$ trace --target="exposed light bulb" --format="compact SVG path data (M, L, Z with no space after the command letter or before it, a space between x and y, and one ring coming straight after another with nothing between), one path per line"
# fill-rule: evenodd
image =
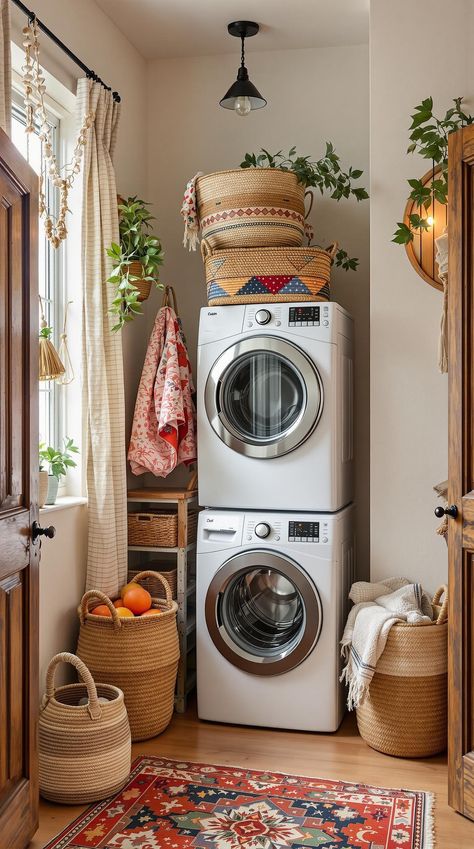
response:
M427 219L427 223L429 227L432 227L434 223L434 219L432 216L428 216Z
M251 103L249 97L245 96L240 96L235 99L234 109L236 113L241 116L245 116L249 114L251 110Z

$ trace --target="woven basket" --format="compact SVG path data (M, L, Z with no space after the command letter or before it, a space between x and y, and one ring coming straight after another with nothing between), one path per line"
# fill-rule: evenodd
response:
M444 585L436 593L433 599L434 609L438 616L435 622L418 624L398 623L391 628L385 648L377 664L377 670L372 679L368 696L357 710L357 721L361 736L372 748L389 755L418 758L434 755L445 750L447 743L447 589ZM446 597L441 607L436 606L444 591Z
M331 267L337 248L336 242L326 250L317 247L278 247L238 248L223 250L213 250L207 240L201 240L201 251L205 267L208 305L220 305L261 302L328 301L330 297L330 275Z
M92 590L84 594L79 609L80 627L77 653L88 666L93 676L99 680L116 685L123 690L133 741L144 740L160 734L169 724L174 709L174 695L179 655L179 644L176 622L177 604L172 599L170 587L158 572L144 571L135 576L136 583L153 576L164 587L166 599L153 598L153 607L159 608L163 613L159 616L120 618L111 600L101 592ZM113 618L92 615L88 610L92 600L107 604Z
M197 211L202 237L207 239L212 248L264 246L299 246L303 244L305 216L305 189L293 173L275 169L256 168L221 171L198 177L196 181L196 191Z
M64 652L53 657L48 666L46 680L46 691L42 701L39 720L39 780L41 796L51 801L67 804L83 804L102 799L119 792L129 777L131 761L131 742L130 729L123 694L117 687L100 683L96 685L90 671L80 659L72 654ZM61 662L71 663L76 669L83 683L70 684L55 688L54 677L57 666ZM81 706L77 703L84 697L88 697L88 704ZM98 702L99 697L107 698L107 703Z
M128 541L129 545L157 547L178 547L178 517L176 513L164 513L157 510L150 510L146 512L130 512L127 517L128 527ZM187 545L194 541L197 527L197 513L189 513L188 518Z
M140 302L147 300L150 294L151 288L151 281L143 279L143 267L141 261L133 261L128 265L128 270L131 275L138 278L138 279L129 282L139 290L139 294L137 300Z
M160 567L160 575L162 575L169 584L173 599L176 599L177 593L177 568L175 567L168 570ZM161 586L160 581L153 577L141 579L141 585L149 592L152 597L156 597L161 591ZM128 570L128 581L135 581L136 576L142 570ZM158 568L163 565L156 561L152 561L146 565L149 571L155 571L155 564Z

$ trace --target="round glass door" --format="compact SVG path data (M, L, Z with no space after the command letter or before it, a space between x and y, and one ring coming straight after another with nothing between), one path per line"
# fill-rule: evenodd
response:
M314 647L319 636L322 621L320 600L316 588L300 567L292 561L270 552L246 552L233 558L222 566L211 583L206 600L206 619L209 632L214 643L221 653L236 666L254 674L267 675L281 674L299 665Z
M323 404L322 384L315 366L303 352L293 344L277 338L262 336L249 339L232 346L221 355L212 368L206 385L205 404L209 421L217 434L229 447L245 455L260 458L272 458L284 455L297 447L312 433L320 418Z

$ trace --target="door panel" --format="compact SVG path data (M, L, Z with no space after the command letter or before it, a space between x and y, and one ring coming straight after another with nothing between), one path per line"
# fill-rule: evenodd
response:
M31 527L37 517L38 387L37 197L37 177L4 133L0 131L0 829L2 849L24 849L37 827L38 797L36 726L38 707L38 580L39 546L31 543Z

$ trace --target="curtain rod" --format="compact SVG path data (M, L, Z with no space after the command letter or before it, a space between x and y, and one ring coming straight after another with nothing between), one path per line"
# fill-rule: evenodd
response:
M106 89L111 91L111 87L105 84L101 78L92 70L87 67L43 22L41 22L37 17L35 13L28 9L26 5L18 0L11 0L28 18L31 21L35 20L38 27L43 32L77 65L83 70L87 77L100 84ZM112 91L113 98L117 102L121 101L120 95L116 91Z

